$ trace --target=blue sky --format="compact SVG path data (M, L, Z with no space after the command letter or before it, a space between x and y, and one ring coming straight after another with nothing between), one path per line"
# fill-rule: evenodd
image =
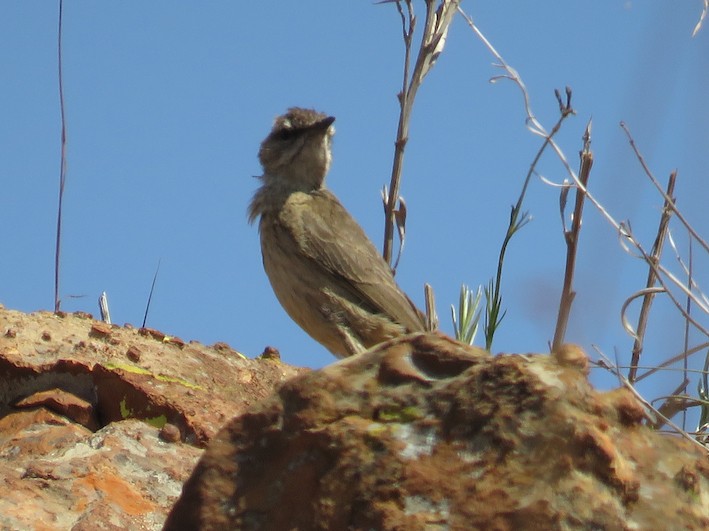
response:
M224 341L251 357L274 345L288 363L318 367L333 361L333 357L293 324L278 304L262 269L257 230L246 223L246 206L258 183L257 150L274 117L293 105L313 107L337 117L333 163L328 183L380 248L383 228L380 188L389 181L397 120L403 49L399 17L393 5L359 1L253 2L67 1L64 8L64 84L68 133L68 161L62 257L62 310L98 313L96 299L106 290L114 322L140 325L156 264L162 262L147 325L174 335L207 343ZM645 178L618 124L625 120L658 179L678 168L677 202L700 233L708 235L706 155L709 151L709 27L691 39L702 2L526 2L464 2L464 8L527 84L535 113L549 130L559 114L552 90L572 86L577 116L568 121L557 138L575 168L585 123L592 117L595 160L590 188L618 219L630 219L637 236L650 248L662 202ZM418 94L406 154L402 192L408 204L407 241L397 280L421 307L424 281L434 285L443 331L451 332L449 305L457 300L460 284L485 284L493 274L510 210L541 140L527 132L519 90L509 82L489 83L493 59L460 17L454 21L445 50ZM4 1L0 5L0 183L0 222L4 252L0 265L0 304L29 312L53 307L53 263L60 146L57 76L57 2ZM496 352L545 352L553 334L565 257L556 190L534 179L525 205L535 219L510 244L503 281L503 303L508 312L492 349ZM567 339L627 361L633 341L621 329L619 314L624 299L645 285L646 267L623 252L611 227L587 204L579 252L575 302ZM646 362L657 362L683 350L683 322L660 300L651 322ZM566 174L550 152L537 168L547 178L560 182ZM651 384L647 394L658 397L676 385L680 376L666 376ZM708 261L697 251L695 265L700 283ZM675 224L675 236L686 252L685 234Z

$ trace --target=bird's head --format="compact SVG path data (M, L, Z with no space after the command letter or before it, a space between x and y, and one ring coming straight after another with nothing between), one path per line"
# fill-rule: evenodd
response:
M300 191L311 191L322 187L331 162L331 141L335 131L333 124L335 118L313 110L294 107L276 119L270 133L262 143L259 152L259 158L264 170L264 177L278 180L280 184Z

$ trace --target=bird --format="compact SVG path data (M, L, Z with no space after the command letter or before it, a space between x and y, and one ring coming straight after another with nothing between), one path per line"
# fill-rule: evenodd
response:
M396 283L392 270L360 226L331 191L326 188L325 181L332 159L332 139L335 132L334 117L311 109L292 107L276 119L270 132L260 145L259 158L264 174L258 177L261 182L248 207L248 220L251 225L259 218L258 224L263 265L275 295L287 313L305 332L339 358L357 355L380 343L407 333L425 331L425 317Z

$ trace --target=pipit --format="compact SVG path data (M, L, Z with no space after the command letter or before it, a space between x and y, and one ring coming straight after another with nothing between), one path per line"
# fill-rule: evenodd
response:
M391 269L358 224L324 183L331 161L331 141L334 134L334 117L308 109L292 108L285 114L277 118L270 133L261 144L259 158L263 168L262 183L250 203L248 214L250 224L260 216L259 229L264 268L279 302L294 321L313 338L339 357L355 355L381 342L409 332L424 330L424 317L395 282Z

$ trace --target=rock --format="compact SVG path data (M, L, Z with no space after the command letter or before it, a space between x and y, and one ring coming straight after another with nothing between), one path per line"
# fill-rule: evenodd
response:
M102 425L128 418L144 419L159 428L168 423L175 424L187 442L203 447L222 425L249 405L269 395L276 386L291 376L303 371L284 364L267 364L246 358L227 346L216 349L193 342L188 343L153 329L121 327L91 320L90 314L55 314L43 311L30 315L0 308L0 417L10 412L16 402L36 393L59 389L91 405Z
M163 426L160 431L159 436L163 441L170 442L176 442L181 440L181 434L178 428L174 425L168 423Z
M151 329L140 330L92 321L90 314L23 313L7 310L0 305L0 492L0 529L71 529L75 531L105 529L161 529L166 516L206 444L225 421L272 393L273 389L288 378L303 371L284 364L250 360L222 342L218 349L182 340Z
M0 475L3 479L0 500L0 528L5 529L160 529L167 509L179 494L181 486L202 451L187 444L174 445L160 441L155 428L136 420L116 422L94 433L83 427L44 409L9 414L0 420Z
M111 335L112 329L111 325L103 322L96 322L92 323L89 335L93 337L106 337Z
M261 359L280 360L281 358L279 350L271 346L267 346L258 358Z
M134 346L132 346L126 351L126 355L128 359L132 362L136 363L140 361L140 356L141 354L140 349Z
M586 379L587 363L578 347L566 348L554 355L503 355L495 356L436 335L417 334L393 340L366 353L288 381L275 395L232 420L213 438L166 521L165 529L239 529L243 530L322 529L492 529L709 529L709 464L705 451L681 438L655 432L643 424L645 410L632 394L622 389L604 393L593 390Z
M16 408L23 408L44 407L67 417L74 422L80 424L92 431L98 430L98 423L95 417L91 403L61 389L54 388L50 390L38 392L14 403Z

